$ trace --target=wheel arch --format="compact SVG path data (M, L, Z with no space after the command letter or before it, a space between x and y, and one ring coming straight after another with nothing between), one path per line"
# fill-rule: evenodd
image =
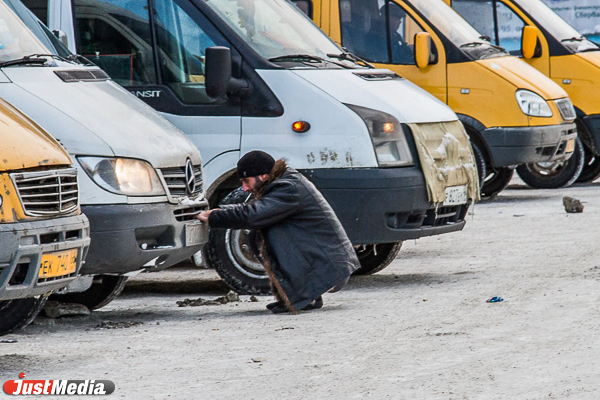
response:
M482 151L484 156L486 160L486 166L495 171L495 165L491 151L485 140L480 132L486 129L486 128L482 123L475 119L469 116L462 114L457 114L458 118L463 124L468 135L470 140L477 145L478 148Z

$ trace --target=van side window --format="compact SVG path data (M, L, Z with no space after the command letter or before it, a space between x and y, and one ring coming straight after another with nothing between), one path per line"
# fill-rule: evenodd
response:
M414 65L414 38L416 33L424 32L421 26L396 3L388 0L340 0L340 7L342 38L342 45L351 52L370 61L391 64Z
M75 30L77 53L88 58L109 74L114 81L124 86L136 86L156 83L156 74L154 66L147 1L97 0L73 0L75 16Z
M205 92L205 80L204 69L206 47L216 46L213 41L197 23L178 5L171 0L156 0L155 5L155 22L160 70L163 83L169 86L184 103L193 104L207 104L212 102Z
M508 7L502 2L495 0L484 1L462 0L453 0L452 7L471 25L478 31L489 38L493 44L501 46L512 55L521 56L521 40L522 30L525 25L524 21Z
M508 7L504 4L498 1L496 3L496 8L498 23L498 39L497 44L505 49L512 55L521 56L521 38L523 29L525 25L524 21Z
M44 25L48 25L48 0L23 0L22 3L29 9L34 13L34 15L42 21Z

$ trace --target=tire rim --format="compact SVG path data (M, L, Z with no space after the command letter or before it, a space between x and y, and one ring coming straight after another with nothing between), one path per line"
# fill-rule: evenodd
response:
M527 168L528 168L530 172L541 177L551 177L559 175L561 173L567 162L568 161L557 161L555 162L544 162L529 164L527 164Z
M247 229L239 230L235 230L227 229L225 237L227 254L235 267L245 275L257 279L268 279L264 267L254 254L250 244L250 238L252 231Z

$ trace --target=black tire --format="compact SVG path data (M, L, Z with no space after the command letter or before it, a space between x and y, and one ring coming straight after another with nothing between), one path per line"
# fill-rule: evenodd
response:
M500 167L490 173L489 173L485 180L481 190L481 198L489 200L495 198L499 193L507 187L511 180L514 174L514 170L510 168Z
M583 170L584 162L584 153L582 141L577 137L574 151L570 159L566 161L544 163L526 164L517 167L517 172L520 178L530 187L541 189L551 189L565 187L569 186L577 180Z
M395 260L402 246L402 241L399 242L375 244L360 246L356 250L361 267L354 272L353 275L369 275L374 274L384 269Z
M231 289L240 294L267 295L271 293L271 289L268 277L262 264L257 257L259 250L259 244L254 230L213 229L209 233L209 241L205 247L206 260L216 271L223 280ZM238 188L225 197L220 203L221 206L231 204L239 204L248 200L249 194Z
M81 292L61 294L53 294L50 299L64 303L76 303L84 305L91 310L99 309L105 306L115 299L123 290L128 279L126 276L110 275L96 275L91 287L85 291Z
M582 171L578 178L576 182L583 183L587 183L595 181L600 175L600 155L594 154L593 150L584 144L583 146L584 152L584 163Z
M48 293L40 296L20 299L0 301L0 336L7 334L13 331L24 327L31 323L43 308L48 298Z
M477 168L479 180L480 190L483 186L487 172L486 160L483 153L480 149L476 144L472 142L471 144L473 151Z

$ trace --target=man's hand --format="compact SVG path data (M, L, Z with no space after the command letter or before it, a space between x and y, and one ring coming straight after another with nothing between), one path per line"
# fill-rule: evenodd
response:
M207 223L210 215L213 210L208 210L210 211L202 211L195 216L195 218L205 223Z

